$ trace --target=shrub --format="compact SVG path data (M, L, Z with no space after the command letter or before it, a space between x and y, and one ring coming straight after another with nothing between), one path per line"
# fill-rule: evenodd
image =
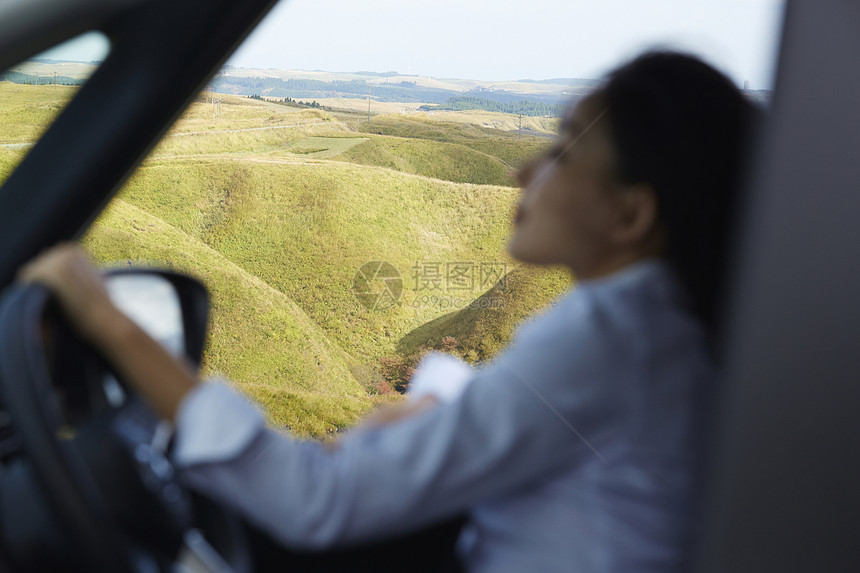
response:
M410 359L399 356L390 356L380 358L380 370L384 380L386 382L397 391L401 393L405 391L409 381L414 373L417 362Z
M370 386L370 391L371 395L392 395L397 394L396 390L393 387L387 380L380 379L373 382Z
M452 353L460 346L456 338L452 336L446 336L441 339L440 345L440 349L446 352Z

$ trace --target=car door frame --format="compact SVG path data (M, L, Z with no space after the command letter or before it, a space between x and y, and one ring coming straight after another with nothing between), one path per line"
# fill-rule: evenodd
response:
M80 237L143 159L277 0L10 0L0 6L0 71L63 41L89 31L100 31L110 40L110 53L0 188L0 289L12 280L18 267L48 245Z

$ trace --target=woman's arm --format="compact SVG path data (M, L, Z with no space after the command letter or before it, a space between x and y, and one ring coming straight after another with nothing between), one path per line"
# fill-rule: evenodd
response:
M479 370L458 399L429 408L384 427L345 434L333 450L312 442L297 441L265 428L246 400L223 384L205 384L194 391L180 408L173 459L190 485L231 507L286 546L313 548L368 541L411 531L492 500L515 499L518 493L578 464L604 464L604 446L622 425L620 405L630 392L619 389L613 365L620 363L613 348L577 330L577 317L558 313L553 321L531 324L529 336L522 337L490 364ZM610 365L608 372L594 370L594 360Z
M63 244L46 252L22 268L18 277L19 281L41 283L51 289L60 301L71 322L88 341L96 346L125 379L149 402L161 417L174 422L180 403L197 382L194 375L185 364L174 358L113 304L103 283L102 275L81 248L73 244ZM387 425L416 414L439 402L431 395L424 395L418 400L379 410L361 424L363 430Z
M85 339L98 348L123 378L148 401L162 418L174 421L179 405L188 392L197 384L194 373L184 364L177 360L116 307L110 299L100 272L91 262L83 250L72 244L64 244L49 250L22 268L18 277L20 281L42 283L54 292L71 322Z
M468 509L484 501L510 495L578 461L601 458L594 447L603 441L605 429L612 426L618 411L606 397L624 395L605 383L614 373L588 371L595 361L611 365L615 358L604 355L610 347L595 341L573 316L559 316L530 325L529 332L540 336L521 337L487 367L481 369L459 398L382 427L346 436L334 452L316 443L293 440L266 428L261 414L240 395L221 384L196 384L193 375L121 314L111 303L97 272L78 248L64 246L47 253L21 271L21 279L43 283L53 289L80 333L105 352L117 368L164 417L175 421L177 430L172 459L186 482L236 510L287 545L314 547L372 539L414 529Z

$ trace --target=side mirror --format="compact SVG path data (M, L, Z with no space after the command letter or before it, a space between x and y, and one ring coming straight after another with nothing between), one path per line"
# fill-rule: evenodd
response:
M113 269L105 272L105 282L113 303L152 337L159 342L173 355L187 359L197 368L200 364L206 337L209 309L209 299L207 290L200 282L188 276L164 270L134 269Z
M197 280L182 274L161 270L124 268L105 270L105 285L115 305L172 354L188 363L195 369L199 368L206 339L209 308L209 299L207 289ZM89 419L95 411L122 406L127 396L125 385L114 376L111 369L96 350L78 337L71 325L61 319L55 306L47 322L53 326L47 361L52 365L54 392L59 398L66 421L74 425L79 421Z

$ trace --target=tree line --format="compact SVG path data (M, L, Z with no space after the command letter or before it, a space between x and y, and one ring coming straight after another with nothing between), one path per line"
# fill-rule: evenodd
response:
M48 76L42 76L13 71L0 72L0 81L8 81L12 83L30 85L50 85L54 84L72 86L80 85L84 84L86 80L78 78L74 78L67 76L57 75L55 79L54 75Z
M306 102L297 101L290 97L278 98L267 97L265 98L258 94L253 94L246 97L252 99L285 105L289 107L321 109L326 109L316 101Z
M554 116L560 114L565 102L556 95L535 94L527 98L515 93L480 89L463 93L445 89L420 86L415 82L406 80L393 84L370 84L363 80L340 80L328 82L310 79L285 79L270 77L237 77L222 73L212 80L211 85L214 91L239 95L265 94L267 97L313 99L340 97L365 98L370 96L377 101L391 102L437 104L441 106L457 105L464 109L484 109L538 116ZM465 105L480 105L484 107L461 107Z
M329 82L307 79L291 79L252 77L236 77L228 75L219 75L210 82L215 92L245 95L264 93L268 96L308 99L320 99L345 95L356 97L368 97L372 90L372 99L394 102L421 102L444 103L451 94L450 90L443 90L417 87L414 82L400 82L396 84L368 84L365 80L335 81Z

